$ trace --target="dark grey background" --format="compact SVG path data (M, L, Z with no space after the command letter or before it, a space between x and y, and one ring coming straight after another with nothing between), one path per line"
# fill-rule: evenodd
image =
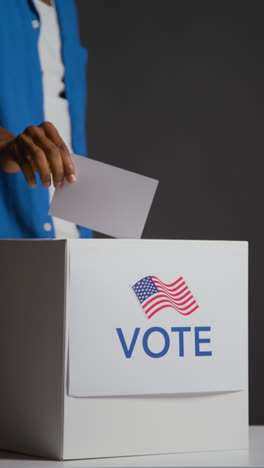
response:
M249 240L250 249L250 315L250 424L264 424L263 330L264 320L263 270L264 266L263 165L263 152L264 22L264 5L262 1L202 0L77 0L82 44L89 49L87 133L90 157L159 179L160 185L144 231L144 238Z

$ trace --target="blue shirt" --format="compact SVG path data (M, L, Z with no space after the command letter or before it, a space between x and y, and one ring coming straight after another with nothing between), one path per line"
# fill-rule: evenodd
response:
M16 135L20 134L30 125L39 126L44 120L42 78L38 50L38 44L39 28L33 28L32 21L39 20L39 16L32 0L0 0L1 25L0 30L0 125ZM0 238L55 238L55 233L52 218L48 215L49 205L49 196L48 189L42 186L37 174L37 188L30 188L26 182L23 173L9 174L0 169ZM87 51L81 47L79 39L77 15L73 0L55 0L61 35L62 49L62 55L65 68L65 86L69 107L72 130L72 147L75 154L86 156L85 125L86 83L85 72L87 57ZM92 237L92 231L79 226L80 237ZM45 232L44 223L49 223L53 226L51 231Z

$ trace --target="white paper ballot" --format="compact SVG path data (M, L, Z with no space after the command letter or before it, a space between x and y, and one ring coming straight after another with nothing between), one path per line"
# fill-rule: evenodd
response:
M60 190L56 190L50 207L49 214L114 237L125 238L140 238L149 212L152 201L159 181L97 161L72 154L73 161L75 165L78 179L76 183L70 184L66 182Z

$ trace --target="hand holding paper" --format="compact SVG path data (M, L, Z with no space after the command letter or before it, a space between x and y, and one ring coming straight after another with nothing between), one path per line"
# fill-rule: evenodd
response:
M71 155L77 171L77 182L73 184L65 183L63 187L55 192L50 208L49 214L114 237L125 238L140 238L158 185L158 181L141 175L94 160L75 155Z

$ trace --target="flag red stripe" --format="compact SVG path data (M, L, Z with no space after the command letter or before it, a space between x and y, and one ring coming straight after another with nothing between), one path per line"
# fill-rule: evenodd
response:
M187 291L183 296L177 297L177 299L171 296L171 295L164 291L160 291L161 295L162 293L168 296L175 304L180 306L184 304L190 300L193 297L190 291L187 287L183 289L187 289ZM185 302L181 302L182 300L182 299L186 298L187 297L187 300ZM188 296L189 296L191 297L188 298Z
M186 297L187 294L191 294L190 293L189 289L184 295L177 298L177 300L165 291L162 291L162 290L157 293L153 294L145 303L143 302L145 306L147 305L157 298L158 295L161 294L159 295L165 294L172 300L176 303L182 299L182 298ZM186 287L181 291L183 292L188 288Z
M167 299L169 301L173 304L173 306L179 307L180 310L186 310L180 306L184 305L182 303L178 303L173 300L168 296L163 294L156 294L156 295L152 297L153 298L146 303L142 302L144 303L141 304L144 310L153 305L158 299L163 298ZM193 299L193 297L190 297L188 301L185 303L189 302L189 300Z
M157 280L165 286L169 288L174 287L179 281L183 280L183 277L178 278L174 283L169 284L163 283L160 279L155 276L150 276L152 279L153 281L154 279Z
M181 306L187 304L193 297L190 292L188 292L189 296L186 300L182 302L180 301L176 301L167 294L160 293L160 294L157 293L151 297L148 301L144 303L143 301L142 306L144 309L153 302L160 298L167 298L175 305L181 309Z
M176 293L178 294L173 294L169 291L161 286L158 286L158 291L163 291L170 295L170 296L176 298L174 299L178 299L179 296L185 291L187 291L188 287L186 284L185 287L181 289Z
M172 307L169 304L168 305L164 305L153 311L149 316L147 314L148 319L149 319L154 315L160 310L167 307ZM199 306L197 304L192 310L186 313L181 313L183 312L178 311L181 315L185 315L185 316L189 315L196 310Z
M176 288L169 288L163 283L159 280L157 279L153 279L153 281L157 288L158 287L162 287L167 290L171 293L174 293L180 289L185 283L185 282L182 278L182 280L178 285Z
M180 307L171 300L167 298L164 299L160 299L162 300L156 302L149 307L147 309L144 304L143 307L143 308L147 314L153 307L156 307L159 303L169 302L172 306L172 307L179 311L185 311L189 309L191 309L189 308L197 302L194 299L188 306L182 307ZM155 298L159 298L161 296L159 296Z

